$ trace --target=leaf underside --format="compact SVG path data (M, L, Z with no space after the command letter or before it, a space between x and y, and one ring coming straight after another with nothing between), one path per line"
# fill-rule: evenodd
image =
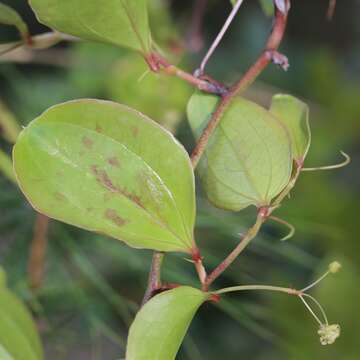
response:
M189 157L185 150L172 135L142 114L122 105L105 101L85 99L69 102L52 107L23 130L14 149L14 167L20 187L34 208L48 216L85 229L105 234L124 241L132 247L153 249L160 251L175 251L190 252L193 247L193 229L195 218L195 201L194 178Z
M273 97L270 112L279 118L287 128L291 139L293 156L295 161L304 161L311 143L311 134L309 122L309 108L305 103L290 95L278 94Z
M236 98L225 112L218 127L210 139L208 146L198 168L202 183L209 200L216 206L227 210L238 211L250 205L254 205L258 207L269 205L274 197L279 194L289 181L292 167L292 156L289 136L283 124L265 109L250 101L240 98ZM188 118L194 135L198 138L208 121L218 102L218 98L212 95L195 93L188 104Z
M61 32L73 35L86 40L104 42L127 47L141 52L145 54L149 53L151 46L151 38L148 20L147 5L147 0L108 0L104 2L96 0L30 0L30 4L40 22L48 26Z
M207 300L209 295L197 289L185 286L182 286L175 289L167 291L157 295L148 302L143 307L138 313L130 329L127 346L126 360L174 360L189 326L196 312L202 303Z

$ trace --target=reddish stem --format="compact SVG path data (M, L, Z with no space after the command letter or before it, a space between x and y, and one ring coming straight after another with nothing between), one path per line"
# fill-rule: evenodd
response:
M33 238L31 244L29 260L28 265L28 271L29 281L31 289L36 290L42 286L44 278L44 272L46 251L48 242L47 235L49 224L50 219L46 216L41 214L37 214L35 223L34 230Z
M162 284L161 283L161 269L162 263L164 259L164 253L154 251L152 261L151 267L148 280L148 286L143 298L142 305L144 305L147 301L151 299L151 298L157 290L161 288Z
M287 14L282 13L280 10L276 9L275 18L275 23L272 32L262 53L256 61L248 70L239 81L238 80L222 98L217 108L213 114L207 126L200 137L191 155L192 164L195 169L206 147L210 137L216 128L226 110L231 103L233 99L246 89L250 85L251 85L258 76L274 58L278 59L279 57L277 51L283 37L286 28L287 18Z
M160 55L156 53L152 53L145 57L145 59L148 64L150 69L154 72L161 72L170 76L175 76L185 81L194 86L200 90L205 92L219 95L223 95L228 92L226 86L206 76L202 77L197 77L191 74L180 69L174 65L170 64L167 60Z
M268 213L268 208L259 208L257 219L255 223L248 231L241 240L232 252L226 257L224 261L217 266L213 271L213 272L208 275L205 282L204 290L208 290L209 286L230 266L250 242L258 233L262 225L266 220L268 216L269 212Z

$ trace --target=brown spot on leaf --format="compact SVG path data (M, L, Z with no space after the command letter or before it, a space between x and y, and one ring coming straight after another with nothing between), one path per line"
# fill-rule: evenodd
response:
M118 226L123 226L127 224L128 222L128 221L119 216L115 209L106 209L105 214L105 218L111 221Z
M116 159L118 158L114 156L107 159L107 160L110 165L114 167L119 167L120 164L118 159Z
M103 131L102 127L98 124L96 124L96 126L95 130L99 133L101 133Z
M93 146L93 140L92 140L86 136L83 136L82 138L82 142L84 146L88 149L91 149Z
M135 203L139 206L143 208L145 208L139 196L126 190L126 188L122 188L114 184L106 171L99 169L97 165L92 165L91 168L92 173L94 174L98 183L102 186L114 193L122 194L122 195L126 197L130 200Z
M137 137L139 132L139 131L138 127L133 127L132 129L132 133L134 137Z
M67 199L65 195L59 192L55 192L54 195L55 199L61 201L66 201Z

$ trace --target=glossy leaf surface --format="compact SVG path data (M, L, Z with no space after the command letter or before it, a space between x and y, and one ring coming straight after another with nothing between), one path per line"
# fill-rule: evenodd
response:
M5 288L0 288L0 355L1 351L12 359L21 360L39 360L43 359L43 352L41 343L34 323L28 311L23 304L19 301L15 295Z
M126 360L174 360L189 326L196 312L202 303L207 300L209 294L202 292L197 289L185 286L182 286L175 289L167 291L155 296L147 303L143 307L137 315L130 329L127 347Z
M236 98L225 112L218 127L210 139L207 149L199 165L199 171L205 191L209 199L215 206L229 210L238 211L250 205L263 206L269 205L274 197L279 194L289 181L292 167L292 158L290 140L289 136L283 124L273 116L265 109L250 101L240 98ZM218 101L216 96L195 93L188 104L188 117L195 136L199 136L207 123Z
M28 126L21 134L14 150L14 167L21 188L36 210L48 216L85 229L106 234L124 241L132 247L155 249L161 251L175 251L190 252L193 247L193 230L195 215L194 178L189 157L185 150L172 135L151 120L140 113L122 105L106 101L92 100L77 100L52 107Z
M148 21L147 4L147 0L108 0L104 2L96 0L30 0L30 4L37 16L40 22L56 30L88 40L93 41L105 42L121 46L125 46L144 53L149 53L151 46L151 36Z
M26 38L29 34L27 25L26 24L22 19L20 15L12 8L2 3L0 3L0 24L9 25L15 26L18 30L22 38Z
M300 161L304 160L309 149L311 141L311 134L309 122L309 108L305 103L294 97L289 95L278 94L273 97L270 112L279 118L286 126L290 135L292 144L292 149L294 160Z

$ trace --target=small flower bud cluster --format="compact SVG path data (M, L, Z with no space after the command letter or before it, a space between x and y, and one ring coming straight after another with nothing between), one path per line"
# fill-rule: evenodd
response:
M318 333L320 337L320 342L322 345L326 345L333 344L335 341L340 335L340 326L337 324L333 324L329 325L321 325L319 331L318 329Z

